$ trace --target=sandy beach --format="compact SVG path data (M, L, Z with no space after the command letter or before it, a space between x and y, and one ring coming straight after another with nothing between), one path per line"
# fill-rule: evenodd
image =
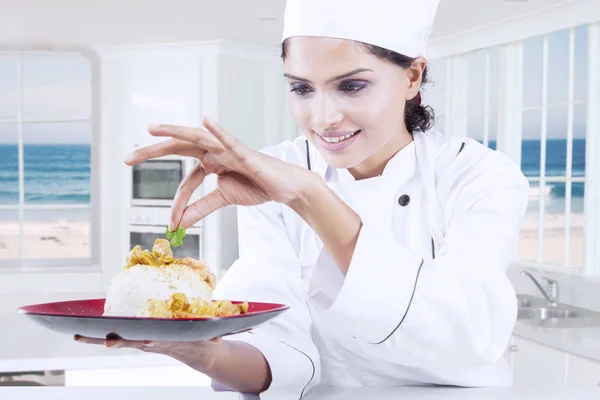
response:
M64 221L28 223L24 225L24 256L28 258L74 258L87 257L89 253L89 225L87 221L68 222ZM544 220L544 236L543 253L544 261L553 264L563 265L564 255L564 229L565 219L563 214L546 214ZM521 259L529 261L537 261L538 247L538 214L534 209L526 214L524 225L520 235L521 239L519 253ZM18 258L19 247L18 222L0 222L0 260L5 259ZM571 237L569 267L580 268L583 263L583 230L584 222L583 213L571 215Z
M543 243L543 262L563 266L564 264L565 252L565 219L564 214L544 214ZM528 261L538 261L539 232L538 212L527 212L523 228L520 235L519 258ZM570 234L569 259L567 265L572 268L582 268L583 264L584 240L583 232L584 228L584 213L570 214Z
M55 222L28 222L24 224L23 238L25 258L84 258L89 257L89 221L68 221L60 220ZM10 222L0 222L0 260L19 258L19 223Z

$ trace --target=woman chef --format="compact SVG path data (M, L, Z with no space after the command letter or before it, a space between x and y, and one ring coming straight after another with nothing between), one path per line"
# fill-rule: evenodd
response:
M516 296L505 272L516 247L527 200L528 183L514 162L470 139L447 139L432 128L431 110L420 105L419 89L428 76L424 52L439 0L287 0L282 50L293 115L304 136L260 152L249 149L214 122L205 120L203 129L161 125L150 129L152 135L172 139L135 151L125 162L130 166L168 153L196 157L202 162L186 179L176 196L170 227L189 226L226 205L239 205L239 258L220 282L215 297L284 303L292 307L277 318L249 332L207 342L191 343L156 343L107 340L109 346L133 347L174 357L236 391L262 393L260 398L300 398L317 384L340 386L384 386L426 384L469 386L510 385L510 374L502 358L516 321ZM193 205L186 204L207 174L218 174L218 188Z

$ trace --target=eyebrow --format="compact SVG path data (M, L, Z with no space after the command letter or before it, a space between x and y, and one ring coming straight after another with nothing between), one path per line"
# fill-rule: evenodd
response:
M364 68L360 68L331 78L327 81L328 83L346 78L362 72L372 72L372 70L370 69ZM311 83L311 81L305 78L298 77L290 74L284 73L283 75L284 77L289 79L296 80L308 83Z

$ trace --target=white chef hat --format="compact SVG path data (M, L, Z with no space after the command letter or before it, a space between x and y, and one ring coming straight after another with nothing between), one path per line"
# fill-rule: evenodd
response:
M287 0L284 19L283 40L295 36L309 36L328 37L354 40L374 45L388 49L409 57L425 56L427 44L437 9L440 0Z

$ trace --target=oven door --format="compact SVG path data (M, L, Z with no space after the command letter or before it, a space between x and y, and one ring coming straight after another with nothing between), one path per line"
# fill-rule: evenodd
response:
M131 249L137 245L141 246L144 251L146 249L151 251L156 239L161 238L165 238L165 227L155 226L130 226L129 244ZM179 258L191 257L198 260L203 260L201 229L195 228L191 228L186 231L186 237L184 238L182 246L177 248L172 248L174 257Z
M186 160L182 158L161 158L146 161L132 167L131 184L131 201L133 206L170 206L176 194L178 188L184 177L187 172Z

